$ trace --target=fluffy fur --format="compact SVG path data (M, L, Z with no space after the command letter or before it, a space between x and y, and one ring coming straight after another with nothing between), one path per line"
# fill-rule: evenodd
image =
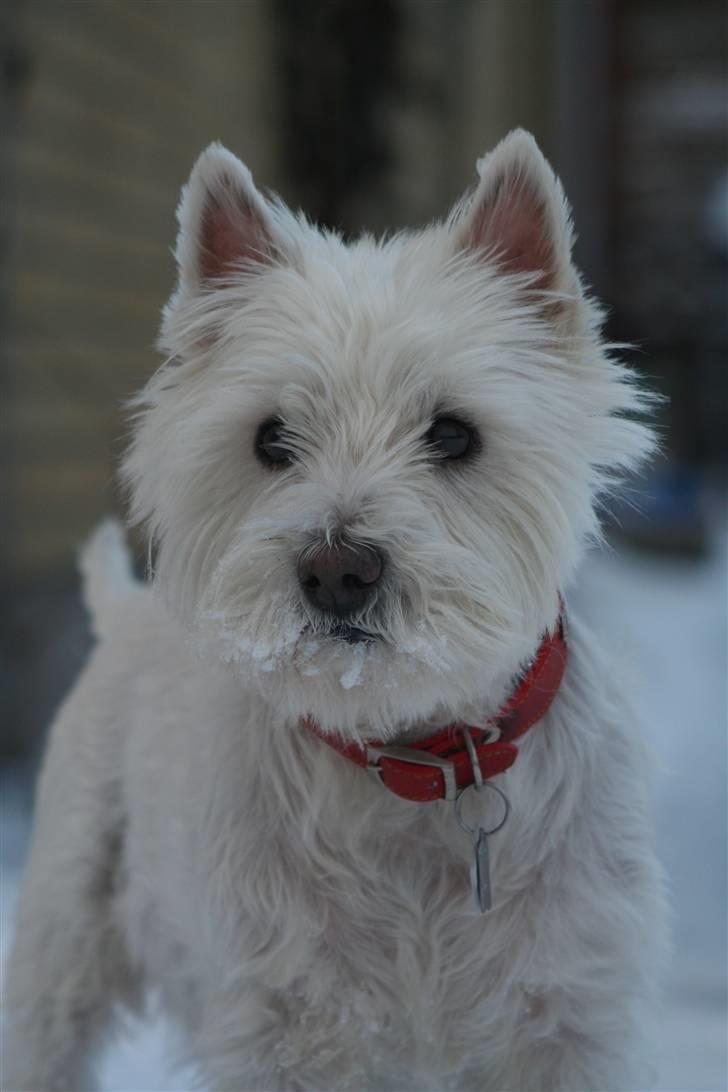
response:
M151 984L181 1027L201 1080L211 1089L635 1089L648 1083L645 1040L663 934L661 897L639 734L605 656L584 626L572 619L567 677L547 717L524 738L516 765L498 779L513 805L507 826L491 840L495 906L486 917L472 914L468 877L469 844L447 803L417 805L398 800L299 726L302 713L350 737L406 740L458 719L481 723L498 708L554 617L586 540L597 533L595 501L620 470L634 466L651 447L650 433L635 417L645 398L599 338L600 315L573 270L568 209L559 184L529 135L515 132L478 165L480 182L444 223L379 242L366 236L348 245L260 194L236 157L214 144L197 162L181 202L177 290L164 312L160 343L168 359L136 400L133 439L123 468L133 520L146 526L155 561L151 588L131 580L118 528L101 528L85 555L86 583L100 643L53 729L8 980L6 1088L86 1089L93 1055L116 999L137 1005ZM357 622L377 636L370 644L347 645L303 598L296 574L301 551L340 539L377 548L387 558L383 583ZM437 460L425 437L435 414L466 419L482 441L471 457L455 465ZM280 417L294 460L276 471L259 463L252 450L260 421Z

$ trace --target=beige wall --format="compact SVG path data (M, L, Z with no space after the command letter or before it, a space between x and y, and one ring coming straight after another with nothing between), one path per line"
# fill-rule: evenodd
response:
M274 107L265 3L127 2L62 3L30 0L22 7L17 33L30 58L30 74L21 94L11 166L11 204L14 208L11 239L8 355L10 370L9 427L11 568L21 575L68 564L78 544L95 520L115 503L113 472L124 432L123 401L156 364L153 348L158 312L173 281L174 205L195 154L212 138L221 138L242 151L255 171L275 182Z

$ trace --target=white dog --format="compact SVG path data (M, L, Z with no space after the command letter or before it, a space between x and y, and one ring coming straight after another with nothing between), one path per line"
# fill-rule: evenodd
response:
M585 540L596 535L595 497L650 450L651 433L632 416L646 399L599 339L600 315L572 266L570 218L561 187L530 136L516 131L478 164L479 184L444 223L378 242L366 236L348 245L260 194L243 164L217 144L200 156L180 202L179 285L164 314L160 343L168 358L138 398L132 444L123 467L135 521L145 524L155 553L152 588L132 580L120 532L111 524L98 531L82 561L99 645L53 729L7 983L5 1088L78 1091L89 1087L91 1063L116 1001L137 1005L151 986L182 1030L203 1083L217 1090L324 1089L635 1090L650 1079L645 1037L663 939L663 906L639 733L608 660L583 624L563 616L562 601Z

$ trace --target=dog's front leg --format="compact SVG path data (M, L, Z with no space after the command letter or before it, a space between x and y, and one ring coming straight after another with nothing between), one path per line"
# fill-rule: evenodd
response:
M341 1021L341 1006L333 1004L313 1009L309 1004L248 982L209 997L199 1041L195 1043L205 1086L218 1092L238 1092L242 1089L264 1089L268 1092L321 1092L325 1090L364 1089L372 1086L368 1074L368 1058L372 1050L346 1034ZM378 1082L376 1087L399 1087Z
M16 913L16 934L4 982L1 1084L4 1089L49 1092L86 1092L92 1086L91 1059L116 999L134 988L123 945L113 920L121 853L121 829L112 787L100 774L97 758L84 744L83 731L62 716L55 728L39 796L32 850Z
M288 1056L284 1016L274 994L248 983L240 992L230 989L209 997L195 1052L200 1060L203 1083L216 1092L238 1092L242 1089L264 1089L268 1092L307 1092L329 1086L313 1079L299 1056L295 1065Z
M600 1042L598 1036L590 1037L563 1027L555 1035L552 1043L543 1043L526 1051L517 1068L522 1071L515 1076L514 1082L503 1086L518 1092L605 1092L633 1092L637 1088L649 1087L650 1076L629 1049L624 1050L624 1042L614 1042L610 1035L605 1042Z
M457 1087L469 1091L474 1089L484 1092L619 1092L632 1092L636 1089L650 1087L655 1076L635 1040L639 1033L629 1022L629 1015L626 1011L622 1027L611 1006L607 1011L592 1004L579 1024L566 1022L556 1027L547 1035L532 1037L526 1032L515 1039L505 1060L463 1073Z

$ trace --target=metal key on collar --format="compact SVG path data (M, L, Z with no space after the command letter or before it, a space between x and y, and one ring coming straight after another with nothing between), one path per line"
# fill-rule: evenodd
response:
M485 913L492 907L492 900L488 838L499 831L504 826L510 811L510 805L508 799L500 788L484 780L473 741L470 732L466 729L463 734L473 771L474 784L458 794L454 806L455 815L458 823L463 830L474 837L474 855L470 870L471 885L477 909L481 913ZM504 805L504 812L500 822L488 831L481 825L470 826L462 817L462 802L465 795L471 788L477 793L489 788L500 797Z

